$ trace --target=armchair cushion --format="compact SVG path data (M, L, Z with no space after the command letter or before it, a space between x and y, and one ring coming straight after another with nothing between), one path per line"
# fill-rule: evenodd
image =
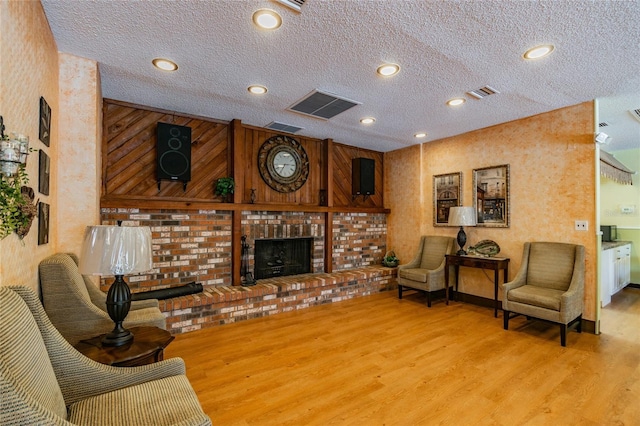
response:
M576 250L574 245L558 243L557 244L541 243L531 245L529 256L529 267L527 273L527 284L530 285L565 291L569 288L573 274Z
M513 302L518 302L553 310L556 311L560 311L561 303L561 298L564 291L530 285L526 285L509 292L509 300Z
M431 270L427 269L417 268L410 269L400 269L397 274L402 278L414 281L425 283L427 282L430 274Z

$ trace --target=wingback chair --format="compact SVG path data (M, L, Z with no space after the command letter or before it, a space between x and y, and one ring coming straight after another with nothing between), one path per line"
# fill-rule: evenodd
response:
M581 324L583 308L585 264L585 253L584 246L564 243L548 242L527 242L524 246L522 261L519 271L513 281L503 284L504 329L508 330L510 318L519 314L556 323L560 325L561 335L561 345L566 347L566 334L569 327L577 323L576 331L581 332Z
M114 323L109 316L106 309L106 295L97 288L88 277L84 277L79 273L76 256L63 253L59 253L48 257L41 261L39 265L40 282L44 307L47 314L54 325L67 340L73 345L84 339L110 332L114 328ZM165 317L159 309L157 300L132 301L131 309L123 324L125 328L140 326L155 326L165 329L166 325Z
M403 293L403 289L412 289L426 292L427 296L427 306L431 308L431 292L443 289L445 288L445 276L444 272L445 264L445 254L454 254L455 246L454 244L455 238L446 236L422 236L419 245L417 253L415 257L410 263L399 266L397 279L398 285L398 293L399 299L402 299Z
M114 367L100 364L86 357L72 347L55 328L45 313L36 293L27 287L12 287L0 286L0 393L1 397L0 425L130 425L211 425L211 421L203 412L197 397L185 374L185 366L182 359L174 358L138 367Z

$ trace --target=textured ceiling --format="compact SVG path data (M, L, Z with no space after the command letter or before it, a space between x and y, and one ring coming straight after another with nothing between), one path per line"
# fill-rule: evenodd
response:
M614 138L608 151L640 147L640 121L635 121L625 109L640 108L640 1L545 1L307 0L300 14L273 0L100 1L42 0L44 8L60 51L98 61L104 97L222 120L241 119L243 123L263 127L274 120L304 128L299 134L380 151L389 151L425 141L431 141L595 99L602 98L599 120L612 122L605 132ZM285 109L317 88L362 103L328 121L296 114ZM283 25L275 31L260 30L252 24L252 13L262 6L275 10L283 17ZM528 48L549 42L557 47L551 56L535 61L525 61L521 55ZM172 74L154 69L150 61L159 56L178 62L180 69ZM387 61L401 65L401 73L388 79L376 75L376 68ZM487 85L501 92L478 101L464 93ZM246 91L250 84L260 84L269 88L267 95L255 96ZM454 109L444 105L448 98L466 96L467 103ZM358 120L368 115L376 118L374 125L362 126ZM420 141L412 136L421 130L429 135ZM616 125L627 130L616 133Z

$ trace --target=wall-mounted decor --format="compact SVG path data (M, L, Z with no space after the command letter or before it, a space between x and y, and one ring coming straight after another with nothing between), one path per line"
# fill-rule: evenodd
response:
M45 195L49 195L50 168L50 157L41 149L39 152L39 183L38 188L39 192Z
M270 187L279 192L286 193L295 191L302 187L307 180L309 173L309 160L306 152L300 143L296 140L290 137L282 135L277 135L266 140L260 148L258 154L258 165L259 171L263 179Z
M433 222L434 226L448 226L449 210L451 207L460 206L462 201L462 172L443 174L433 176Z
M510 183L510 173L509 164L504 165L492 166L473 170L473 187L477 216L477 226L494 227L509 227L510 209L509 189Z
M50 207L48 203L38 202L38 215L39 221L38 230L38 245L47 244L49 239L49 219Z
M51 109L45 99L42 96L40 99L40 109L39 132L39 138L46 146L50 146L51 119Z

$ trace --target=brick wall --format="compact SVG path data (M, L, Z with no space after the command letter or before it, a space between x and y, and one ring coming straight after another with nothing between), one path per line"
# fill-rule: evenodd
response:
M126 277L133 292L165 288L196 281L206 286L233 286L231 269L232 249L232 215L230 211L216 210L196 210L117 208L102 208L101 213L102 224L113 225L120 221L126 226L150 226L152 233L154 271L148 274ZM336 213L333 217L333 271L340 271L380 264L386 251L386 215L367 213ZM256 238L269 238L313 237L312 272L319 273L324 271L324 213L292 212L243 211L241 219L242 234L247 236L247 241L251 247L249 258L251 271L253 268L253 252ZM105 291L111 281L107 279L107 285L102 284Z

